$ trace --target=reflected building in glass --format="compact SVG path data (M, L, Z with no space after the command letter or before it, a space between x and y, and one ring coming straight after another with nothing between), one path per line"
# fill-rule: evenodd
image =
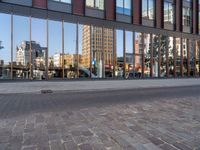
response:
M0 80L46 80L61 79L66 80L88 78L99 79L129 79L152 78L175 78L200 77L200 53L199 49L200 37L200 4L199 0L165 0L161 1L151 0L45 0L41 1L35 0L22 0L18 1L8 0L0 0Z

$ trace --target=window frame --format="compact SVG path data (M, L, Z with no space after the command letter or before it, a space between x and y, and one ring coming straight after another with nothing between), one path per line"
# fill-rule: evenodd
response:
M127 6L124 4L128 1L126 0L121 0L123 5L122 7L119 7L120 8L122 8L122 12L118 11L118 4L117 6L119 0L116 0L116 14L119 14L128 16L132 16L133 15L132 11L133 9L132 5L132 1L130 0L128 0L130 4L130 5L129 9L128 7L124 7ZM126 13L126 9L130 11L129 13Z
M156 16L155 17L156 13L156 1L155 0L145 0L146 4L146 6L145 10L147 10L147 15L145 16L143 15L144 13L143 14L144 6L143 8L144 5L143 4L144 0L142 0L142 15L142 19L155 20ZM153 17L149 17L152 16L150 14L151 10L150 12L150 7L151 1L153 1Z
M99 4L101 1L103 2L103 6L101 9L100 5L98 6L97 0L90 0L93 2L93 6L91 6L87 5L87 0L85 2L85 6L88 8L97 9L95 10L100 10L104 11L105 9L105 0L101 0L99 0Z

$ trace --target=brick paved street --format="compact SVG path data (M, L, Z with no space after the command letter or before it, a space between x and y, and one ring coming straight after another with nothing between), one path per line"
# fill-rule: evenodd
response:
M6 95L0 95L0 150L79 150L144 150L200 150L200 105L200 87L184 87L186 88L153 89L119 91L114 91L79 93L72 93L32 94Z

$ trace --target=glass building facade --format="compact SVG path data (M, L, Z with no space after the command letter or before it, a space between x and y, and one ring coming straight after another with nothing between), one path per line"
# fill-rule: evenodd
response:
M200 76L200 56L200 39L190 36L180 36L171 32L164 33L156 30L150 31L151 27L142 29L116 25L116 26L103 25L85 21L81 21L70 18L71 13L66 17L59 16L50 11L47 13L42 11L39 15L32 10L28 14L14 11L7 12L0 8L0 79L22 79L41 80L64 79L74 79L91 78L95 79L104 78L109 79L113 78L126 79L155 78L195 77ZM175 11L175 4L174 0L165 0L163 4L164 13L163 18L164 29L173 30L175 26L176 21L174 13ZM154 0L142 0L141 24L150 23L155 22L149 26L155 25L156 11ZM121 15L130 16L134 15L133 10L133 5L130 0L120 0L116 2L116 13ZM86 0L86 8L90 7L102 10L106 9L104 1L98 0ZM187 8L183 7L183 27L191 26L191 8ZM57 1L70 4L72 1ZM190 1L187 1L185 4L189 5ZM22 10L26 9L23 6Z

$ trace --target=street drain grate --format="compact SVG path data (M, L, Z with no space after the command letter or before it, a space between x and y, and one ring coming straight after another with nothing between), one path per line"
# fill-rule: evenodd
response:
M53 91L49 89L44 89L46 90L41 90L41 94L46 94L53 93Z

